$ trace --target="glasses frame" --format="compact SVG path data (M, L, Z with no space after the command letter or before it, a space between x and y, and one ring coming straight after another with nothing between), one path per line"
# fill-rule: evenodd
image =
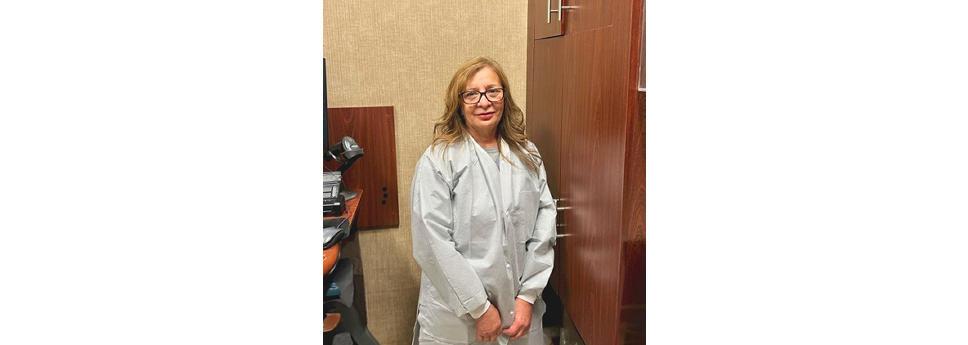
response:
M492 103L496 102L503 101L504 95L504 88L499 87L497 88L492 88L488 89L483 92L478 91L474 90L461 92L459 96L464 104L473 105L479 104L482 98L486 97ZM497 100L493 100L485 94L490 91L494 91L495 90L501 90L501 98ZM465 96L473 93L478 94L478 99L475 101L470 103L463 99Z

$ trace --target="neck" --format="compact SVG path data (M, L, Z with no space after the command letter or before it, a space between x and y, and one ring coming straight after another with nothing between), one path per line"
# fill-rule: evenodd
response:
M498 147L498 141L497 137L496 130L489 133L478 133L473 130L469 129L468 131L471 136L481 147L486 148Z

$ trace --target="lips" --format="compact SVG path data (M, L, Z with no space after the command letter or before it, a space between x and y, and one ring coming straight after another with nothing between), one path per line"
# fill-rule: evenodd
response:
M495 112L487 112L489 113L475 114L476 118L477 117L482 121L486 121L491 119L494 116Z

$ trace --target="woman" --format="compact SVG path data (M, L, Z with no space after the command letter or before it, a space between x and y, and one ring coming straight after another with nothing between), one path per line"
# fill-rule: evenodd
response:
M433 142L418 161L412 184L412 235L414 256L422 271L417 320L413 342L421 344L466 344L498 341L502 344L545 345L541 322L545 307L540 295L547 283L553 267L556 208L546 182L546 173L536 147L526 138L523 113L513 100L507 79L497 63L487 58L476 58L461 66L451 80L445 98L446 111L435 125Z

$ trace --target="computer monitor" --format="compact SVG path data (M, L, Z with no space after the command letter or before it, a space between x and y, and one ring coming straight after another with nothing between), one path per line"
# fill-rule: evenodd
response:
M323 148L324 152L329 149L330 141L329 125L328 112L328 98L326 66L326 60L327 59L323 58L323 98Z

